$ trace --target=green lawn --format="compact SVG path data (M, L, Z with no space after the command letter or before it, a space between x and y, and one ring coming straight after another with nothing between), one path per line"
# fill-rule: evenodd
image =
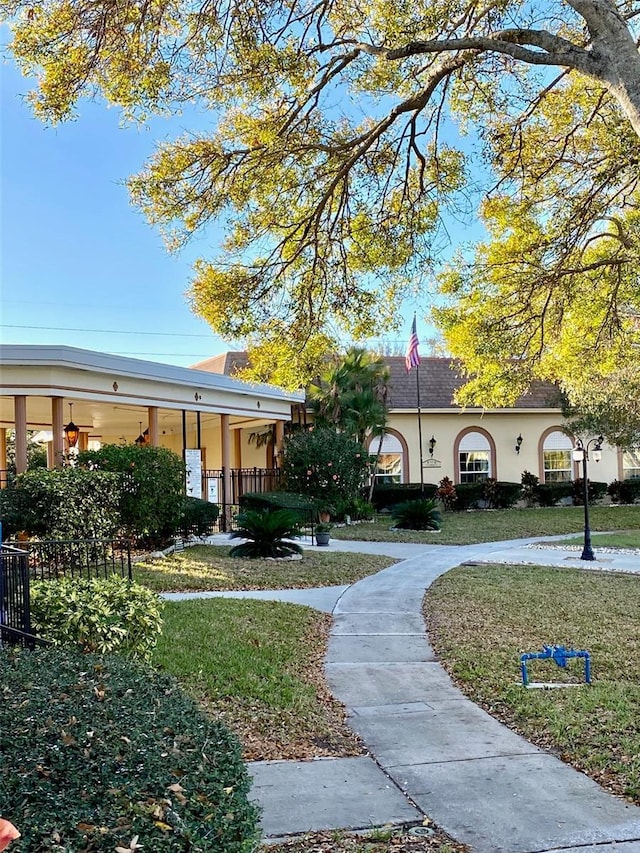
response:
M353 540L411 542L450 545L460 545L529 537L558 535L582 532L584 525L584 511L582 506L459 512L446 512L442 514L442 530L438 532L391 531L392 522L390 516L378 516L375 522L334 528L331 535L335 538ZM640 506L590 506L590 522L593 531L633 530L640 527Z
M393 558L377 555L369 555L306 551L302 560L277 560L233 558L229 556L230 546L195 546L162 559L135 563L133 571L135 580L157 591L248 590L294 588L307 588L348 584L381 570L396 562Z
M640 530L633 530L629 531L620 531L613 533L592 534L591 540L594 547L631 549L635 550L640 549ZM560 540L559 544L581 545L583 541L582 536Z
M640 804L640 727L637 720L640 703L640 576L541 567L500 565L459 567L439 578L425 596L425 614L433 646L447 669L470 697L533 742L556 753L604 785ZM521 653L540 651L545 643L589 650L592 659L593 685L551 690L531 690L523 688L519 670ZM575 659L565 671L548 661L530 663L530 676L533 681L582 681L582 662Z
M305 758L322 755L352 755L361 753L357 740L344 723L342 706L331 697L325 685L323 663L331 616L308 608L286 603L216 598L166 603L163 614L164 626L152 662L172 674L216 716L221 716L236 732L243 742L245 757L253 759Z

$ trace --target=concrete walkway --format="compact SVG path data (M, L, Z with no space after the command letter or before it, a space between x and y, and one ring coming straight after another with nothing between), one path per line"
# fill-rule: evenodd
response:
M421 606L425 590L440 574L464 562L505 562L579 566L586 568L640 572L640 560L634 556L607 554L592 564L559 550L526 548L527 540L458 547L342 542L333 539L329 549L389 553L403 561L343 589L301 591L301 602L314 606L314 595L325 610L331 602L334 619L326 661L326 671L331 692L347 706L350 726L361 736L371 755L346 759L321 759L309 762L253 762L248 766L254 779L253 796L263 809L262 828L266 839L319 829L360 829L387 824L421 823L425 816L477 853L539 853L570 850L574 853L640 853L640 809L609 794L589 778L510 731L461 694L435 658L424 629Z

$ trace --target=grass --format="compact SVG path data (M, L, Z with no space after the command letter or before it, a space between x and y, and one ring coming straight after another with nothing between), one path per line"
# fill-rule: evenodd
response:
M447 512L442 513L442 528L440 532L395 530L390 529L392 522L390 516L378 516L374 522L333 528L332 537L338 539L391 542L389 541L452 545L461 545L510 539L581 533L584 525L584 511L582 507L553 507L549 508L529 508L491 511ZM640 526L640 506L596 506L590 507L590 523L593 531L630 530Z
M215 598L166 603L163 629L152 662L171 674L215 716L221 717L242 739L245 759L307 758L326 755L356 755L362 752L357 739L345 725L343 707L330 696L325 684L323 662L331 617L308 608L285 603L244 600L228 600Z
M637 709L640 703L640 636L637 616L640 605L640 578L629 575L526 566L461 566L438 579L425 596L425 613L432 643L445 666L467 695L531 741L555 753L608 788L640 804L640 730L637 723ZM589 650L592 661L593 685L562 690L527 690L522 686L519 669L520 653L541 650L544 643ZM582 662L575 659L565 671L548 661L530 663L530 679L582 682Z
M136 563L134 567L134 579L156 591L251 590L293 588L307 588L348 584L381 570L396 562L393 558L379 555L370 555L306 551L301 560L286 560L246 559L229 557L230 548L225 546L196 546L162 559Z
M596 534L592 535L591 539L593 547L615 548L636 550L640 549L640 530L630 530L604 534ZM582 538L575 538L560 540L558 544L579 545L582 543Z

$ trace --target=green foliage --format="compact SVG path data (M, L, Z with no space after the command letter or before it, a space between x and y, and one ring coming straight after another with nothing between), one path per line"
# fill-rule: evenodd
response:
M358 496L348 500L338 502L333 514L338 521L345 521L348 516L352 521L361 520L369 520L373 518L375 514L375 508L370 502Z
M187 496L183 497L181 516L179 529L183 536L191 535L198 536L204 536L213 532L216 521L217 522L219 514L219 509L218 505L195 497Z
M455 502L452 508L457 511L462 511L477 508L479 504L484 498L484 484L483 480L478 480L473 482L456 484L455 489Z
M409 500L417 500L423 497L430 498L435 498L438 487L433 484L424 484L424 492L422 492L420 484L378 484L376 481L372 496L372 503L377 510L389 508L398 503L405 502Z
M616 480L609 484L607 491L614 503L627 504L632 504L640 500L640 478L630 478L622 481Z
M454 299L441 316L452 349L479 378L473 390L485 406L519 392L534 373L575 383L579 372L604 376L637 341L638 159L640 61L633 2L547 4L532 17L528 4L505 0L487 9L477 0L462 8L450 0L434 0L427 7L335 0L330 9L293 0L287 7L231 1L222 13L209 4L176 0L168 6L136 3L0 0L0 11L12 32L11 49L23 73L38 79L30 99L36 114L51 122L68 119L84 96L98 94L142 121L152 112L179 114L187 101L214 118L214 127L161 144L142 172L128 181L132 198L152 222L164 229L170 249L180 248L198 231L224 221L225 240L213 260L197 259L190 294L193 306L220 336L257 343L264 365L291 384L311 363L299 355L308 347L316 354L346 336L357 340L396 329L403 297L427 295L443 215L451 206L459 211L472 195L486 199L481 212L492 233L492 243L479 248L470 268L463 258L443 287ZM452 122L477 142L456 148L445 142ZM536 74L539 64L562 70ZM462 193L473 175L473 193ZM356 100L363 109L347 109Z
M601 500L607 493L607 483L588 480L588 500L590 504ZM573 487L572 498L573 504L579 506L584 504L584 483L582 478L577 478L572 482Z
M550 482L548 483L540 483L537 488L537 498L541 507L552 507L558 504L559 501L573 496L573 486L572 482Z
M506 509L515 506L522 494L522 484L499 481L494 478L488 478L483 481L482 499L486 502L488 508L499 509Z
M103 579L62 578L50 581L31 581L31 613L32 623L37 634L57 645L74 645L86 652L109 653L116 652L135 659L149 660L162 628L161 610L162 602L151 590L115 575Z
M121 494L122 480L119 475L105 472L95 472L73 467L52 470L40 469L25 472L17 477L14 486L3 490L2 500L3 518L14 531L24 530L31 535L43 538L66 539L109 538L115 535L119 526L119 506Z
M282 469L288 490L309 495L317 501L337 505L340 501L349 500L360 496L360 491L371 471L369 457L364 447L346 434L327 428L317 427L290 435L284 442Z
M409 501L396 505L393 509L392 514L394 526L401 529L418 530L440 530L441 517L437 502L430 499L421 499Z
M230 538L241 538L250 540L231 549L230 556L239 557L257 558L266 557L285 557L302 553L302 548L298 544L284 541L301 535L299 524L299 516L297 512L283 509L275 510L263 509L265 510L246 510L238 514L236 524L236 529L230 534Z
M361 348L351 348L342 359L336 359L324 369L317 384L312 384L308 391L308 401L317 426L337 429L348 434L362 444L367 435L379 435L384 432L387 420L387 389L390 373L382 357L376 356Z
M321 533L319 534L328 533L333 529L333 524L326 522L319 522L314 526L315 533Z
M55 850L113 853L116 848L133 849L131 841L136 837L144 852L165 853L190 850L194 853L252 853L258 838L256 807L248 802L249 779L236 738L221 723L213 721L178 686L173 678L118 656L97 656L61 648L21 652L0 647L0 663L5 689L0 707L0 752L3 762L0 789L3 816L12 817L23 836L10 847L16 853L42 853Z
M94 470L116 472L123 475L124 480L120 502L120 516L122 526L128 535L156 540L172 536L179 528L183 507L183 496L185 480L185 467L181 458L167 448L131 445L104 445L99 450L83 451L78 454L78 465Z
M527 507L533 507L538 500L538 494L539 478L532 473L525 470L521 476L522 496Z
M242 509L285 509L294 511L298 514L300 523L310 523L317 508L314 499L307 495L290 492L279 491L274 492L246 493L240 496L239 502Z

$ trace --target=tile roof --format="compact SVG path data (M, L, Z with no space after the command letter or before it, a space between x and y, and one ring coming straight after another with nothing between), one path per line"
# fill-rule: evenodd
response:
M446 409L459 410L459 406L453 400L455 392L465 381L456 368L457 363L455 359L436 357L422 357L418 371L420 390L420 404L422 409ZM388 405L391 410L417 408L417 386L415 369L407 374L404 356L385 356L384 359L390 370ZM243 351L230 351L210 358L192 366L200 370L226 374L231 376L248 365L247 353ZM559 408L556 388L552 383L534 382L527 394L520 397L516 403L514 408Z

